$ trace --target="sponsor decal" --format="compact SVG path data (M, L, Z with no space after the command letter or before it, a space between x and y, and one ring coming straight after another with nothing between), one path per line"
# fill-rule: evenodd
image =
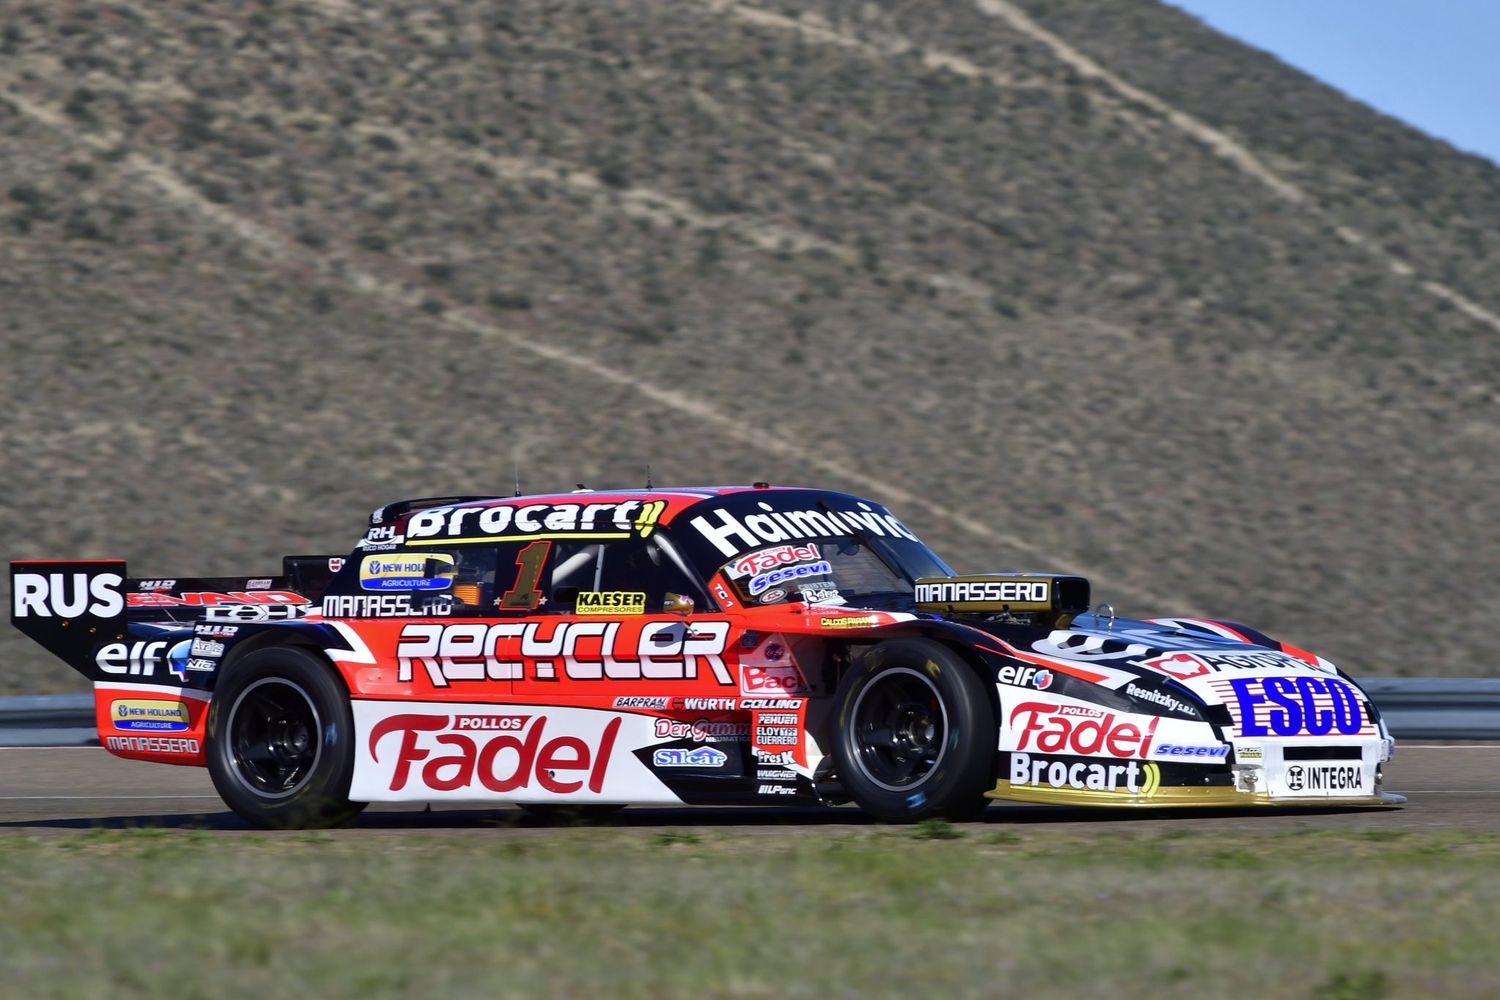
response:
M763 604L771 604L783 601L787 598L788 593L785 589L779 588L774 588L759 596L759 601Z
M200 658L188 658L184 664L184 670L188 671L203 672L211 672L217 669L217 664L215 660Z
M512 721L511 728L498 730L459 725L463 719L475 720L486 717L413 714L388 716L375 724L367 741L370 758L378 764L382 759L391 762L390 792L402 791L414 778L420 786L440 792L483 791L504 794L536 787L552 794L569 794L586 789L595 794L603 789L614 744L622 722L617 716L606 724L596 746L574 735L549 736L547 714L493 717Z
M838 589L833 587L810 584L798 588L798 596L804 602L811 605L820 604L844 604L845 600Z
M198 739L185 738L135 737L106 736L105 741L106 748L113 751L197 755L202 751Z
M831 564L825 560L813 563L801 564L778 569L752 577L748 584L748 590L751 596L757 596L771 588L788 583L794 580L811 576L826 576L832 573Z
M807 684L795 663L756 666L741 665L741 694L752 695L797 695L807 693Z
M731 623L724 621L698 621L685 634L679 622L644 622L635 634L621 637L622 622L560 621L518 622L413 623L404 627L397 645L398 681L409 683L420 669L434 688L443 688L460 681L523 680L524 663L531 663L534 680L555 680L561 671L569 680L690 680L711 674L722 685L734 684L723 659Z
M452 586L456 570L454 558L447 554L406 553L391 555L366 555L360 561L360 587L368 591L436 591L445 590Z
M1235 749L1235 754L1237 761L1241 761L1262 760L1264 755L1263 747L1256 745L1237 745Z
M881 619L875 615L864 615L860 616L824 617L819 624L824 628L837 629L851 629L872 627L881 624Z
M721 607L727 610L739 606L730 595L727 588L721 583L716 581L713 586L714 593L719 602Z
M739 700L734 698L714 697L705 698L699 697L689 697L683 699L683 708L688 711L717 712L735 711L739 707Z
M1255 650L1244 652L1198 652L1194 655L1213 670L1245 669L1250 670L1290 670L1304 672L1315 668L1315 664L1283 652L1272 650Z
M1223 744L1205 745L1163 743L1158 745L1154 751L1156 756L1175 758L1222 759L1227 757L1229 747Z
M1227 682L1234 695L1241 735L1248 737L1309 735L1322 736L1336 732L1341 735L1357 735L1363 730L1365 722L1360 703L1352 687L1341 679L1319 676L1235 678Z
M772 766L784 768L790 768L794 763L795 752L791 750L779 751L766 750L759 747L752 747L751 750L758 766Z
M644 614L646 610L646 594L642 592L612 591L608 592L579 592L574 612L581 616L615 616Z
M692 519L691 525L725 557L734 557L742 553L762 548L771 543L855 536L864 533L879 537L901 537L916 541L918 537L891 515L874 511L871 506L863 502L857 504L858 510L778 510L762 500L758 505L761 512L749 514L742 519L722 508Z
M221 642L209 639L195 638L192 642L190 654L197 657L218 657L222 655L226 646Z
M771 747L776 746L797 746L800 741L800 732L797 726L776 726L756 725L754 735L754 742L758 745Z
M800 711L805 703L805 699L788 699L740 698L737 705L740 710L765 710Z
M1356 765L1292 765L1287 770L1286 781L1288 790L1298 792L1364 790L1364 768Z
M398 535L395 526L388 525L372 527L365 534L362 547L367 548L373 544L391 545L393 547L402 540Z
M230 638L237 634L238 626L207 624L195 625L194 631L196 636L208 638Z
M1068 753L1084 756L1107 756L1119 758L1145 758L1149 753L1159 719L1135 716L1136 721L1122 720L1114 713L1086 707L1024 701L1010 713L1010 726L1015 731L1019 725L1016 750L1028 750L1034 748L1046 753Z
M619 709L649 709L664 710L670 708L671 696L621 696L614 699L613 707Z
M102 673L118 676L130 676L153 677L157 666L165 663L169 670L181 678L180 664L186 661L191 644L189 640L168 641L152 640L151 641L119 642L108 643L99 648L94 659L95 664Z
M295 592L266 590L268 591L195 592L176 594L151 592L128 595L127 605L131 608L176 608L180 607L205 608L228 605L307 605L311 603L308 598Z
M110 716L113 727L120 731L182 732L189 728L190 721L187 705L177 702L131 699L112 701Z
M127 643L116 642L103 645L95 655L95 664L104 674L152 676L156 665L160 662L170 642L157 640Z
M696 742L742 742L750 739L750 723L740 721L713 720L702 718L690 722L672 719L655 719L655 737L662 739L690 739Z
M246 580L246 589L251 591L258 590L267 590L271 588L274 582L272 578L254 578Z
M1166 693L1152 689L1140 687L1132 683L1128 683L1124 690L1127 695L1136 699L1150 702L1172 712L1189 715L1197 715L1196 710L1190 705Z
M796 795L796 789L790 785L772 784L760 784L758 788L758 794L762 795L785 796Z
M741 641L742 646L750 644L752 650L742 657L740 667L740 693L751 696L796 696L808 693L808 685L803 674L792 656L783 636L777 633L763 639L759 633L746 632Z
M480 714L462 714L453 717L453 728L460 731L493 732L503 732L518 731L524 729L530 715Z
M343 557L333 557L328 560L328 568L330 572L336 574L342 570L346 561Z
M753 576L800 562L821 561L821 556L818 548L814 543L805 545L784 545L758 551L745 556L727 565L724 569L732 579L738 579L748 576Z
M241 623L291 620L301 618L316 612L316 606L309 604L256 604L250 605L227 604L204 607L204 621L229 621Z
M1180 680L1191 679L1209 673L1211 669L1190 654L1184 653L1173 654L1143 661L1144 666L1154 669Z
M997 668L997 680L1002 683L1023 687L1030 687L1040 690L1047 690L1052 685L1054 677L1051 671L1041 667L1010 665L1006 664Z
M118 574L106 573L91 576L86 573L18 573L13 574L13 616L17 618L36 617L56 617L70 619L84 616L111 617L119 614L125 606L125 597L120 590L125 579ZM145 595L131 594L131 598Z
M1315 664L1283 652L1272 650L1252 650L1241 652L1207 651L1179 652L1143 661L1143 665L1167 674L1180 680L1186 680L1225 670L1274 670L1302 672L1314 671L1323 672L1322 668Z
M138 591L169 591L175 588L177 580L173 579L156 579L148 580L144 579L138 582Z
M956 579L937 582L918 582L915 588L915 602L919 604L1006 603L1050 604L1050 582L1043 580L980 579L962 580Z
M1160 785L1160 768L1153 763L1140 764L1133 760L1118 764L1038 757L1022 752L1013 752L1010 756L1010 781L1012 785L1134 795L1149 797L1155 795Z
M449 539L484 540L529 539L627 539L634 536L649 537L667 506L665 501L631 501L614 503L573 503L513 505L465 505L431 508L413 514L406 523L406 544L437 544Z
M719 768L728 760L727 755L722 751L709 747L695 747L693 748L657 748L653 754L653 764L659 767L704 767Z
M434 601L428 604L414 605L407 594L387 594L383 595L343 595L325 596L322 600L321 609L324 617L335 618L435 617L443 617L452 615L453 605L448 601Z

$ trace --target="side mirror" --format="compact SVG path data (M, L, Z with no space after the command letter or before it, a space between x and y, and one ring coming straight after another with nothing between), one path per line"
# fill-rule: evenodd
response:
M679 614L685 617L692 614L695 608L695 603L691 597L684 595L668 592L665 596L662 606L662 614Z

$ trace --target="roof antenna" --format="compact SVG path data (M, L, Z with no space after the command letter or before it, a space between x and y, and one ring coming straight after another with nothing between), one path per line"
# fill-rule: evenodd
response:
M518 497L522 495L519 472L519 461L518 457L513 457L513 464L515 485L513 496Z
M653 489L652 480L649 461L646 465L646 489L649 490Z

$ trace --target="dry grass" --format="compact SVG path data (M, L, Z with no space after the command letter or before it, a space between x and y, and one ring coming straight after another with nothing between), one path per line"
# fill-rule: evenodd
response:
M823 838L788 834L561 829L521 840L497 830L494 839L215 836L206 832L143 830L0 842L0 943L7 957L7 989L26 996L253 996L291 992L310 995L875 997L906 996L1348 997L1493 995L1500 983L1492 932L1500 913L1500 838L1443 834L1096 835L929 827Z
M1090 78L980 4L457 2L160 5L32 0L0 25L0 557L126 556L147 577L273 571L286 551L348 551L370 507L401 496L505 490L515 458L530 489L641 484L648 461L658 482L770 480L845 488L886 499L959 568L1080 570L1123 614L1206 613L1245 621L1363 673L1477 675L1494 671L1484 641L1500 524L1499 351L1493 332L1423 284L1438 281L1493 311L1500 272L1489 220L1500 210L1500 172L1408 133L1154 4L1024 3L1042 26L1155 98L1187 111L1308 194L1295 206L1127 90ZM76 689L78 680L7 630L0 632L0 693Z

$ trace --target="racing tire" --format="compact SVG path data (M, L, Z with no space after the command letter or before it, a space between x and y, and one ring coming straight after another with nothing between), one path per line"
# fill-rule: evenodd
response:
M910 822L937 817L958 820L973 819L989 803L983 794L993 787L997 734L993 704L975 671L948 647L927 639L898 639L881 643L868 650L841 680L835 695L837 729L831 750L842 787L858 806L877 818L888 822Z
M275 829L335 827L351 821L366 805L348 800L354 764L353 720L348 695L328 664L312 652L290 646L257 650L234 662L215 688L207 724L207 763L216 790L234 812L255 827Z

